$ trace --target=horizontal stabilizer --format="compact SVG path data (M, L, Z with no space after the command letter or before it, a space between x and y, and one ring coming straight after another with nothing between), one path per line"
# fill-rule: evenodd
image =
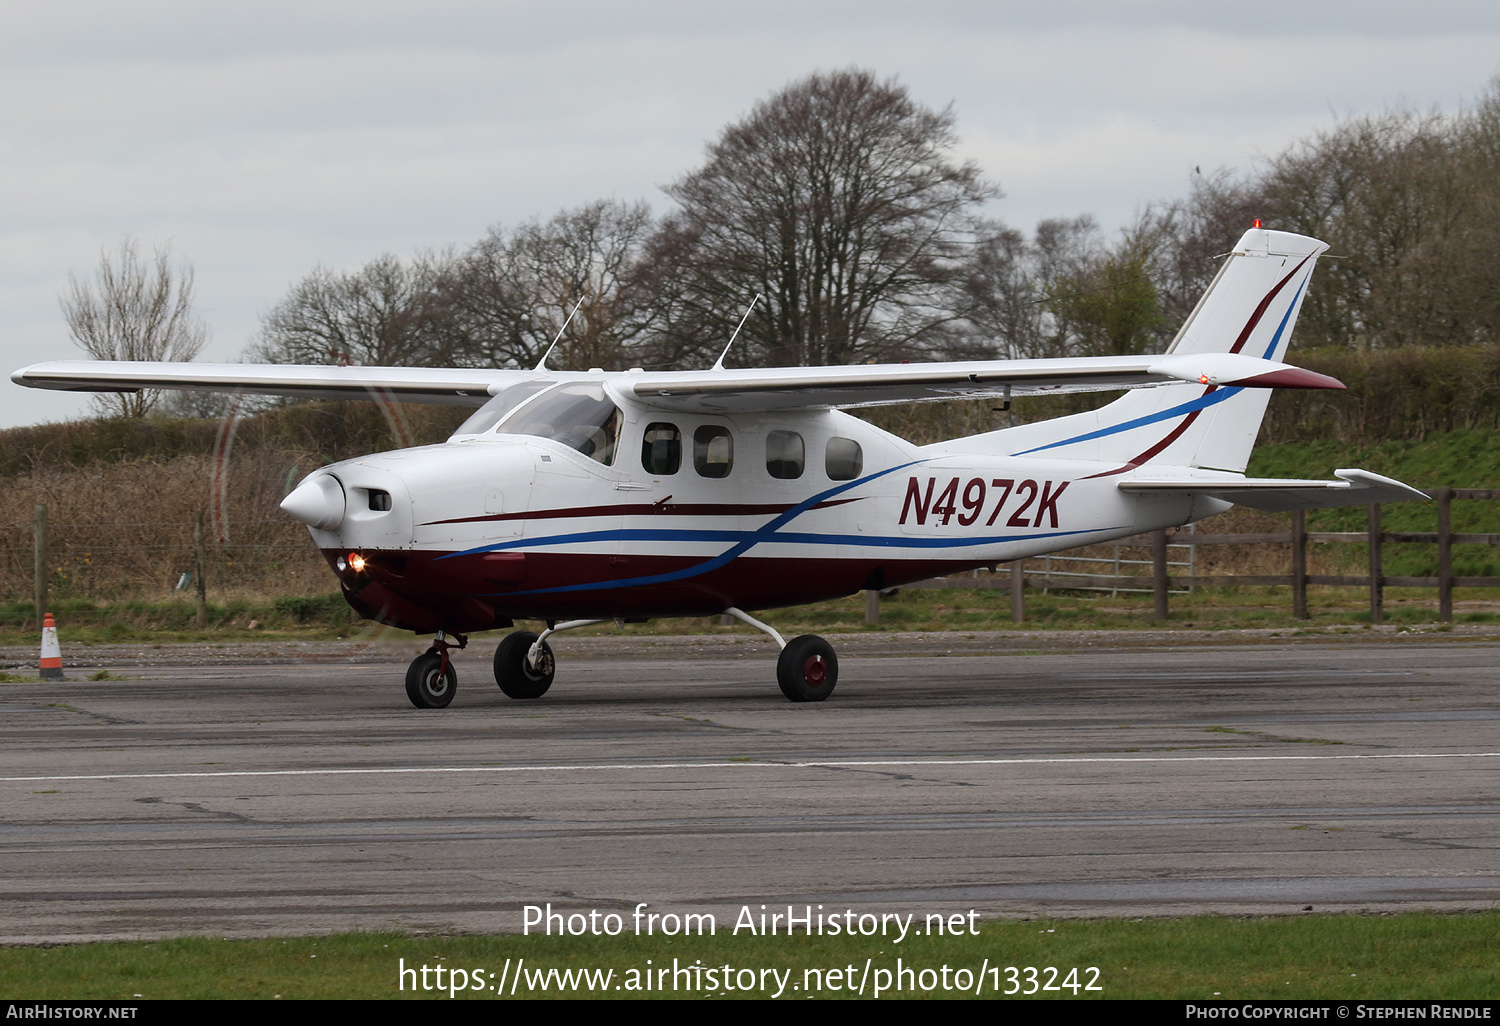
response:
M1193 493L1264 511L1279 512L1300 509L1353 506L1428 498L1423 492L1395 480L1359 469L1341 469L1334 471L1339 480L1250 479L1227 476L1219 478L1190 477L1159 479L1136 478L1121 480L1117 486L1122 492L1145 495Z

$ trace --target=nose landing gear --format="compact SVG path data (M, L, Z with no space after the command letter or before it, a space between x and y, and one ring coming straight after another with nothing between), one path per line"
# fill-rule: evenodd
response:
M450 704L456 692L457 676L449 657L450 646L444 632L440 632L427 652L419 656L410 664L405 678L406 694L416 708L444 708ZM467 646L467 638L462 635L454 634L460 650Z

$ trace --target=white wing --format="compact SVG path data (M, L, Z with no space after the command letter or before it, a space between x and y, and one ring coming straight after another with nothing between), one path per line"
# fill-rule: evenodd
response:
M11 380L23 386L69 391L136 391L142 389L196 390L322 398L367 399L381 397L402 401L480 406L496 391L510 384L532 378L560 380L577 375L482 369L362 367L358 366L217 364L87 361L66 361L33 365L14 372Z
M945 363L621 373L605 375L649 405L705 411L846 407L1067 391L1118 390L1181 382L1259 387L1343 388L1335 379L1277 362L1238 354L1210 353L1075 359L974 361ZM525 380L561 380L597 378L595 373L445 368L346 367L319 365L280 365L69 361L39 364L16 371L11 380L24 386L71 391L133 391L145 388L237 392L319 398L369 398L383 396L401 401L479 405L504 387Z
M642 374L628 386L636 396L653 405L704 410L769 410L817 407L851 407L1053 392L1114 390L1184 382L1257 387L1344 388L1336 379L1281 363L1237 354L1214 353L1189 355L955 362L947 363L754 369Z

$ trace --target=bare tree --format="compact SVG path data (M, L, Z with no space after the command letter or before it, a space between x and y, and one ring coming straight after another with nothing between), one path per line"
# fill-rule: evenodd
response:
M956 139L952 110L934 111L919 105L895 80L879 81L870 72L853 69L804 78L762 102L709 147L707 163L666 190L681 206L657 238L651 257L674 275L658 285L680 345L724 343L757 291L767 297L744 326L746 345L736 356L776 364L829 364L913 354L937 348L944 327L962 315L964 266L980 229L979 206L999 193L972 162L958 163L949 156Z
M1460 157L1463 186L1472 204L1466 233L1462 243L1462 274L1458 285L1471 299L1472 342L1493 345L1500 337L1500 272L1493 255L1500 250L1500 185L1494 170L1500 166L1500 75L1496 75L1480 96L1474 107L1461 122L1456 143Z
M1306 337L1362 349L1410 345L1446 345L1462 340L1467 297L1461 287L1462 236L1470 224L1474 196L1461 175L1451 118L1399 110L1375 116L1348 119L1270 160L1261 180L1276 224L1329 241L1335 255L1305 302L1299 329Z
M995 355L1011 358L1033 358L1053 355L1046 329L1046 319L1036 265L1036 250L1018 230L996 225L981 240L968 267L965 282L968 304L968 322L975 337L987 341Z
M1491 260L1500 210L1493 181L1496 143L1484 141L1485 103L1477 111L1451 116L1397 109L1377 115L1349 118L1296 143L1243 178L1221 173L1196 180L1190 198L1175 205L1177 252L1195 259L1196 277L1212 272L1211 255L1259 217L1269 227L1315 236L1332 247L1304 301L1297 330L1303 345L1371 350L1408 346L1445 346L1494 342L1497 288ZM1175 277L1185 288L1166 290L1173 314L1202 287L1181 260Z
M116 256L103 251L95 282L81 282L70 274L68 291L59 301L73 340L94 359L134 361L186 361L194 358L208 341L208 328L192 309L194 276L191 266L185 263L173 269L169 245L157 248L149 264L139 257L137 240L127 237L121 242ZM143 390L133 393L104 393L95 397L95 405L106 415L142 417L159 403L160 391Z
M561 330L561 337L549 365L562 368L619 367L630 358L627 354L653 321L652 294L635 273L646 240L656 224L646 203L628 204L614 200L596 202L557 214L547 221L529 220L509 230L497 226L453 264L437 286L437 301L460 358L470 366L533 367Z
M626 349L651 321L649 295L640 288L627 288L626 280L654 223L646 205L601 201L540 221L529 221L509 230L496 227L467 251L426 254L408 262L387 254L350 273L318 269L299 282L264 318L259 339L246 354L253 360L286 363L345 363L361 365L533 367L582 299L550 362L553 367L619 366Z
M336 272L319 268L302 280L264 319L260 337L248 354L255 360L278 363L330 363L381 366L447 365L454 362L452 339L433 295L438 280L447 270L452 259L440 255L404 262L392 255L383 255L354 272Z
M1173 332L1186 321L1217 272L1230 247L1257 218L1269 218L1268 205L1261 182L1219 170L1204 174L1196 171L1191 177L1188 197L1149 205L1128 233L1152 240L1154 275L1167 331Z

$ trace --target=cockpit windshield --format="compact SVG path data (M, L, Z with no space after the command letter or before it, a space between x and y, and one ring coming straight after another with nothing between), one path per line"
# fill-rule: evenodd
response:
M558 441L605 465L612 465L615 458L622 414L600 384L579 382L559 385L505 417L496 428L496 433L530 435Z
M488 433L501 420L532 396L552 386L556 382L544 380L538 381L532 380L509 386L498 393L467 419L453 433L453 437Z

